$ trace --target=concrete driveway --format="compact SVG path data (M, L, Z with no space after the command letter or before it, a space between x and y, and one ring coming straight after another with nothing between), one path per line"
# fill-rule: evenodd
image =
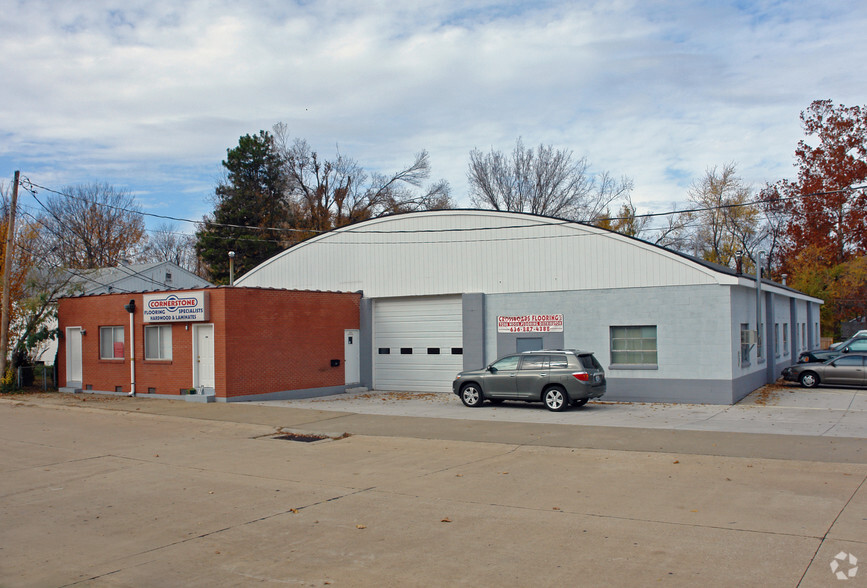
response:
M265 406L307 408L367 414L522 423L532 423L681 430L867 438L867 390L823 388L807 390L798 386L772 385L756 391L734 406L689 404L625 403L592 401L582 408L559 413L551 413L539 403L508 402L495 406L487 403L480 408L468 409L455 394L363 391L319 398L257 403Z

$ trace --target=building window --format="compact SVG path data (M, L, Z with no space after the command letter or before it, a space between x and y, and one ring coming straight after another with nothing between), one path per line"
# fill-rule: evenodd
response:
M740 338L741 342L740 349L740 363L742 367L747 367L751 365L750 358L750 353L754 338L748 323L741 323L740 328Z
M801 323L801 349L806 349L806 323Z
M784 323L783 326L782 339L783 337L783 354L788 356L789 350L788 323Z
M440 348L428 348L426 352L430 355L436 355L440 354Z
M775 355L778 359L781 355L780 346L780 327L779 323L775 323L774 327L774 343Z
M756 341L757 359L759 363L764 363L764 348L763 350L764 340L763 335L764 325L763 323L759 324L756 336Z
M411 348L400 348L400 354L404 355L408 355L413 353L413 349Z
M461 347L455 347L451 348L451 354L454 355L462 355L463 353L463 348Z
M378 348L378 354L383 355L389 355L390 353L390 348Z
M611 365L657 366L657 326L611 326L610 331Z
M144 326L145 352L145 360L172 360L172 336L171 325L161 325L157 326Z
M107 327L100 327L100 359L124 359L124 327L120 326L109 326Z

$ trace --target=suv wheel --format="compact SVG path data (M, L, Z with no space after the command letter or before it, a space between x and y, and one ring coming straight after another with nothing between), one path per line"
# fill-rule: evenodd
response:
M547 389L543 394L543 400L545 405L548 410L557 412L565 410L569 404L568 397L564 388L556 386Z
M481 406L484 400L480 388L475 384L470 383L463 386L461 389L460 397L464 405L472 408Z

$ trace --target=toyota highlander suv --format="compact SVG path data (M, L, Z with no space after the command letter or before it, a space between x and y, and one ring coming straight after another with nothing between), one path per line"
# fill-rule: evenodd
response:
M550 411L562 411L570 406L583 406L589 399L602 397L606 390L606 382L604 370L591 352L575 350L539 350L505 356L482 370L465 371L458 374L453 383L453 391L467 407L479 407L487 400L496 403L506 400L515 400L529 402L543 402Z

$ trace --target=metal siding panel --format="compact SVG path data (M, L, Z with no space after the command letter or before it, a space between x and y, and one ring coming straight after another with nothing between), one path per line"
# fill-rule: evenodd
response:
M472 291L493 293L706 284L719 282L714 272L664 250L595 228L524 215L474 211L437 211L376 219L308 241L261 265L237 281L237 285L344 291L362 290L369 297L447 294ZM477 230L447 233L419 232L450 228L473 228ZM515 226L541 224L530 228L510 228ZM481 230L486 227L504 227L498 230ZM388 229L402 232L388 234Z

